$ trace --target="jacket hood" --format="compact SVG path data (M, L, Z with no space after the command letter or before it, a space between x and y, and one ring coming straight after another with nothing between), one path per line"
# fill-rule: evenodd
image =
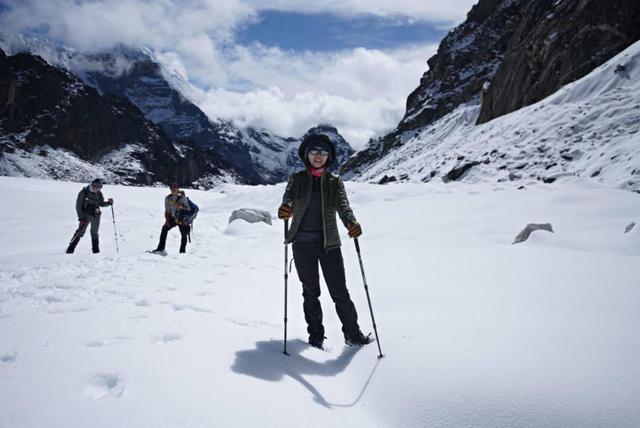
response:
M324 143L328 145L330 149L330 154L325 167L329 168L336 158L336 148L334 144L328 136L324 134L311 134L305 137L300 146L298 152L299 157L303 162L306 166L310 166L307 158L305 155L307 149L315 143L320 142Z

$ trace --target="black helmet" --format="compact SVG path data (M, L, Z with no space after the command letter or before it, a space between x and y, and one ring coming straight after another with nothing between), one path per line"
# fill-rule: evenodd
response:
M336 159L336 149L334 144L328 136L324 134L310 134L304 138L299 148L298 153L300 158L304 164L308 166L308 151L314 148L321 148L329 151L329 156L327 160L326 167L328 167Z

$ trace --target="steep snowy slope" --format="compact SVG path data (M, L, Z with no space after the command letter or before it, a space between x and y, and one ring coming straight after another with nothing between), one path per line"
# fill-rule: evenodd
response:
M406 142L408 137L465 105L480 104L479 111L473 119L478 123L484 123L542 100L566 85L583 77L640 39L640 3L634 0L591 1L587 0L479 0L467 14L467 19L443 38L436 55L427 60L429 67L420 80L420 85L408 96L405 115L394 131L371 141L367 147L348 160L342 167L346 174L357 175Z
M548 182L569 177L589 177L611 186L640 192L640 41L621 53L580 80L568 85L543 101L481 125L475 125L479 109L479 104L465 104L431 125L402 134L403 144L389 153L366 170L344 174L360 181L398 180L419 181L441 180L487 181L492 182L509 180L518 181L518 185L534 180Z

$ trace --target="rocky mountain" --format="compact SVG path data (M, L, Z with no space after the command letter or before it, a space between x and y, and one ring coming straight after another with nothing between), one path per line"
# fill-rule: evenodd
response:
M584 178L610 186L640 193L640 62L640 40L584 77L568 85L541 101L480 125L476 124L481 105L472 102L458 106L455 110L432 123L414 131L404 144L392 150L357 176L356 180L384 183L404 181L413 182L428 182L432 180L475 182L512 182L514 186L525 187L539 183L550 183Z
M191 99L194 92L187 81L177 73L161 66L151 53L145 50L136 50L128 48L119 48L113 51L97 55L74 53L69 62L71 69L100 92L126 97L142 111L146 117L159 126L171 138L192 140L200 148L216 151L231 164L244 181L251 184L264 184L282 182L295 170L301 166L297 156L297 150L302 138L282 137L265 129L245 128L237 127L230 121L208 117ZM333 126L320 125L308 130L326 133L337 144L338 166L355 152Z
M250 151L256 170L271 183L285 181L291 173L304 167L298 155L298 149L303 139L311 133L321 133L327 135L335 145L337 161L330 168L335 171L355 152L334 126L326 124L321 124L309 129L301 138L285 138L279 137L265 130L257 130L253 128L249 128L239 131L238 138L240 144L245 144L250 147Z
M468 13L466 21L450 32L442 42L436 55L428 60L429 69L423 76L419 87L408 97L405 116L394 131L383 137L370 141L366 148L352 157L342 167L342 173L348 177L372 176L368 172L392 152L409 143L413 144L438 122L458 109L477 106L475 116L464 119L479 125L544 99L565 85L584 76L640 38L640 3L632 0L615 0L608 2L593 0L480 0Z
M482 123L540 101L567 84L585 76L595 68L640 39L640 2L633 0L613 0L609 1L587 0L539 0L520 4L518 23L502 62L483 97L477 123Z
M228 163L230 173L241 182L251 184L264 184L284 181L290 173L303 166L297 156L297 149L303 137L296 138L279 136L265 129L239 128L229 121L208 117L192 100L197 98L195 89L177 72L162 65L151 52L143 48L119 47L101 54L86 54L62 47L42 38L30 38L14 35L0 34L0 45L18 52L25 51L41 55L48 63L59 67L81 78L86 85L94 88L101 95L127 99L140 110L147 119L160 128L171 141L190 141L193 148L202 152L213 153ZM338 156L337 167L353 154L353 150L335 128L329 125L319 125L309 130L326 133L336 144Z
M222 181L238 181L239 177L216 151L204 150L187 140L172 140L157 126L146 118L139 109L126 99L108 94L101 95L76 76L65 70L51 66L39 57L24 52L9 57L0 49L0 172L4 175L23 175L87 181L90 177L101 176L118 183L149 185L177 180L187 185L207 187Z

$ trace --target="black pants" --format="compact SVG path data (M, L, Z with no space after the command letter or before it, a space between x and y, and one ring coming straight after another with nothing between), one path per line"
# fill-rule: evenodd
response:
M304 311L310 337L317 338L324 338L324 328L322 323L323 315L319 299L320 293L319 271L318 264L320 264L325 281L339 317L342 323L342 331L346 337L351 337L360 331L357 321L357 313L346 286L344 265L340 248L335 248L326 252L322 242L310 241L295 241L293 245L293 254L297 272L303 287Z
M186 247L189 233L190 233L190 225L177 224L174 219L172 219L164 224L161 231L160 240L158 245L157 250L161 251L165 250L166 241L168 233L168 231L178 225L181 235L180 253L184 253L186 251Z

